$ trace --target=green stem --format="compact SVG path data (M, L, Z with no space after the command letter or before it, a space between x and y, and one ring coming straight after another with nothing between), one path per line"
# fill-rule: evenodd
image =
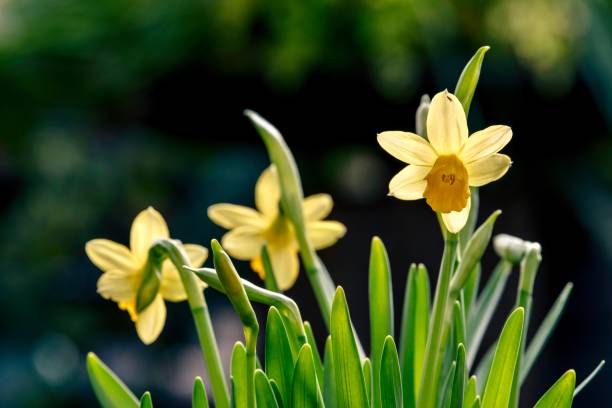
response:
M439 370L442 357L439 352L441 348L445 329L448 322L446 318L449 290L457 249L458 239L456 234L450 233L446 233L444 250L434 300L434 304L430 321L430 326L428 340L426 348L424 365L419 394L419 402L418 406L422 408L434 408L436 404Z
M247 379L247 392L249 408L255 408L256 404L255 398L254 379L257 358L256 351L258 331L258 326L254 327L245 327L244 331L246 346Z
M326 268L316 254L305 234L306 233L298 233L297 238L301 257L311 286L313 290L326 326L329 329L330 318L331 314L331 304L335 290L334 284Z
M216 407L223 408L230 408L228 388L226 382L210 314L203 293L194 274L184 266L189 266L190 262L184 250L172 241L168 240L160 240L157 244L164 248L167 252L169 258L179 272L180 277L185 290L196 328L200 344L204 357L204 363L210 379Z

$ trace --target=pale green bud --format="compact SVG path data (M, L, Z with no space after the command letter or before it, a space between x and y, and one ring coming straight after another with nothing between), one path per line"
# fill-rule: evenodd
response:
M529 243L517 237L506 234L500 234L494 237L493 244L495 251L499 257L513 264L517 264L521 262L529 245Z

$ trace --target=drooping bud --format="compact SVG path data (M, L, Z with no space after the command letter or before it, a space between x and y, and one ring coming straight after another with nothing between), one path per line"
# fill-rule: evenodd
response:
M494 237L493 244L495 251L499 257L513 264L519 264L523 259L529 243L517 237L506 234L500 234Z

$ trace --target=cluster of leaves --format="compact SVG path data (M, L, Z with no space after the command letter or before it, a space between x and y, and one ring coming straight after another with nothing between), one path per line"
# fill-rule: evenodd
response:
M316 290L329 332L321 356L309 323L302 320L299 308L294 301L277 291L265 245L261 253L267 278L265 289L240 278L231 260L217 241L211 242L215 268L189 269L210 287L226 294L244 327L245 342L237 342L233 350L231 364L231 407L449 407L486 408L517 407L522 385L564 310L572 285L567 284L527 345L534 282L541 259L539 245L508 236L497 236L494 247L501 259L486 283L480 289L480 261L490 242L495 221L501 212L495 212L476 230L475 225L478 210L475 204L467 227L458 235L445 233L445 249L433 297L428 272L424 265L411 265L404 295L399 337L394 328L394 307L390 264L384 244L376 236L372 241L369 270L370 354L366 355L352 323L344 291L341 287L329 290L330 279L320 261L306 250L302 254L307 272L312 282L322 275ZM300 206L301 186L293 157L277 130L254 113L248 112L262 136L281 179L283 209L290 217L296 229L300 228ZM99 401L106 407L152 407L150 393L145 393L140 400L94 355L90 354L87 359L90 378ZM476 358L484 337L515 264L521 266L516 302L495 342L476 365ZM535 404L535 408L556 408L571 407L574 397L600 369L601 365L576 388L576 374L572 369L563 374ZM472 58L462 73L455 92L467 112L477 83L481 65L487 48L483 47ZM265 328L265 348L262 362L256 354L259 323L252 306L253 302L269 306ZM193 407L208 407L205 388L200 378L196 378L193 394Z

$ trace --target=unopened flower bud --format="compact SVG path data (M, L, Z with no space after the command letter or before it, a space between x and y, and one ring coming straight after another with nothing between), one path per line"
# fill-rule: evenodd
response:
M521 262L528 247L529 243L517 237L506 234L500 234L494 237L493 245L495 250L499 257L512 263L513 264L517 264Z
M429 95L425 94L421 98L420 104L416 111L416 133L426 139L427 139L427 129L426 125L429 108L431 101Z

